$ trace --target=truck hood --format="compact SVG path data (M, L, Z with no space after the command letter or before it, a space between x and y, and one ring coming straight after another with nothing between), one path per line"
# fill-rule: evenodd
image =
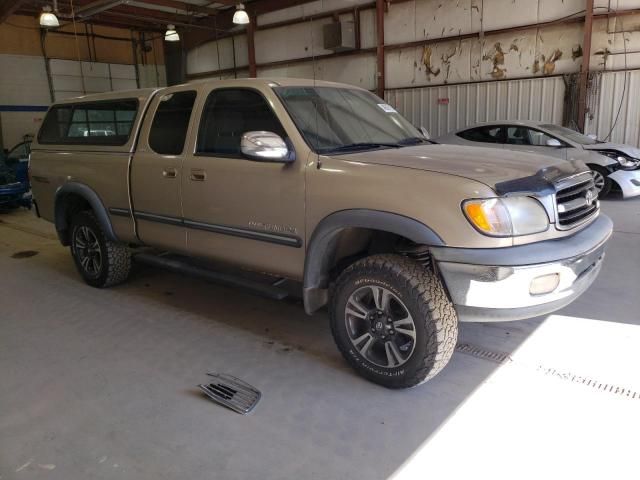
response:
M584 150L615 150L627 155L631 157L636 159L640 159L640 149L629 145L613 143L604 142L590 145L583 145Z
M401 167L447 174L463 177L481 182L492 188L497 184L536 175L542 170L553 171L550 180L575 173L583 168L582 162L567 161L547 156L499 149L435 144L396 148L393 148L339 155L333 158L357 162Z

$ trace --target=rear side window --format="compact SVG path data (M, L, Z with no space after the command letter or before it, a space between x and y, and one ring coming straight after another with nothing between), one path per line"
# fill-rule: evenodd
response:
M237 157L241 157L240 142L243 134L250 131L267 131L275 133L284 138L286 134L279 121L262 95L255 91L247 89L219 89L210 93L205 105L200 124L198 138L197 153L204 154Z
M60 105L52 107L46 115L39 133L38 139L40 144L72 144L95 145L123 145L128 142L137 112L138 106L137 100L118 100L116 101L106 101Z
M486 143L502 143L502 134L501 136L502 127L498 126L484 126L466 130L457 134L460 137L466 140L470 141Z
M184 91L165 95L161 98L153 120L149 135L149 145L156 153L168 155L177 155L181 154L183 150L192 111L196 96L196 91Z

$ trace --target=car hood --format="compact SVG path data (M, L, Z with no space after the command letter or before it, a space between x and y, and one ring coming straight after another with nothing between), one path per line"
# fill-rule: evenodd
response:
M616 150L621 152L633 158L640 159L640 149L629 145L613 143L604 142L590 145L583 145L584 150Z
M393 148L339 155L334 158L364 163L393 166L460 176L481 182L493 188L496 184L533 176L543 170L554 171L548 176L550 180L575 173L584 165L580 162L568 161L546 156L500 149L433 144L394 149Z

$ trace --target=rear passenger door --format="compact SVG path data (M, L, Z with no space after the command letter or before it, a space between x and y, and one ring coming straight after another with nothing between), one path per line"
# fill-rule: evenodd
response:
M184 252L186 248L186 237L182 219L183 215L181 201L181 181L183 174L183 161L187 140L191 133L191 118L197 95L196 90L183 87L177 87L165 90L152 101L145 119L137 149L132 162L131 175L132 204L138 236L144 243L155 247Z
M556 138L536 129L519 125L507 125L505 128L506 133L505 144L505 148L509 149L550 156L566 159L567 149L564 147L547 146L547 141Z

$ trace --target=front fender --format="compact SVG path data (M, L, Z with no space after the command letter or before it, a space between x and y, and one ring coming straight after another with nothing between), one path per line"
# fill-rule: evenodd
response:
M339 233L346 228L364 228L396 234L404 237L418 244L432 246L445 246L444 241L435 231L417 220L398 214L383 211L364 209L351 209L337 212L326 217L316 226L308 246L305 260L303 298L306 313L311 314L326 304L328 299L329 272Z

